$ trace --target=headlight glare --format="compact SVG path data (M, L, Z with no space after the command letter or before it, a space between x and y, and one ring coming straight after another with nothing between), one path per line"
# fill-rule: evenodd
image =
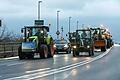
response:
M53 47L56 48L56 45L54 43Z
M66 43L64 47L66 47L67 49L68 45Z
M90 48L90 46L87 46L87 48Z
M72 47L76 49L78 47L74 46Z

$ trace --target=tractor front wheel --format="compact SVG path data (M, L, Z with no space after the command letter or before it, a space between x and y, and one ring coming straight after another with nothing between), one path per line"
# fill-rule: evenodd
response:
M75 57L79 56L79 52L75 50L73 50L73 57Z
M102 46L104 47L101 47L101 51L104 52L106 51L106 46Z
M25 55L22 51L21 45L20 47L19 45L18 51L18 55L20 60L21 60L25 59Z

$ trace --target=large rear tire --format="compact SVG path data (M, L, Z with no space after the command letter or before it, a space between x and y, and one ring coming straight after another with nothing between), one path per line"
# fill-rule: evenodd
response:
M55 52L55 51L52 45L50 48L50 57L53 57Z
M43 59L48 58L48 49L47 45L41 45L40 49L40 53L39 53L41 58Z

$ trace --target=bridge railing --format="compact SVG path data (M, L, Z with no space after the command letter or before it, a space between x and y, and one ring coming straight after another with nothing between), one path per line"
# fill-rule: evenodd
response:
M17 56L18 54L18 48L21 43L17 42L0 42L0 58L4 58L8 57Z

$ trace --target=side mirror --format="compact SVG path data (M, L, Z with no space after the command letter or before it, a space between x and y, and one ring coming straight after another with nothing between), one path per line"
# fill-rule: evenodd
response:
M22 27L21 32L22 34L24 32Z
M46 27L47 32L49 32L49 27Z
M66 36L68 36L67 33Z

